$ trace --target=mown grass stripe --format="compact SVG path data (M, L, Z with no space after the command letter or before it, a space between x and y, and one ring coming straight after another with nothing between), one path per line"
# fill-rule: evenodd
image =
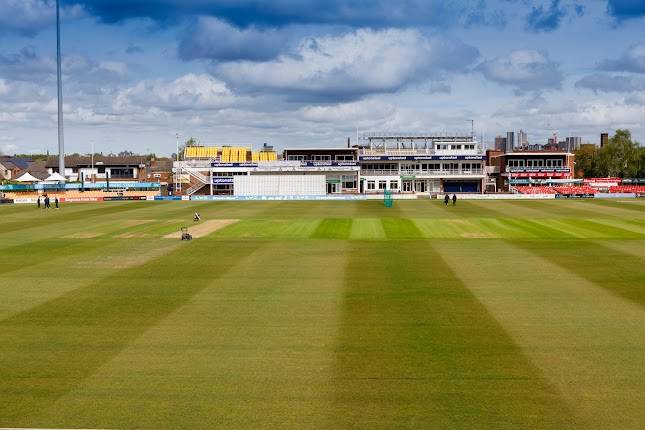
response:
M645 283L645 269L642 260L633 255L612 248L606 247L596 242L587 241L582 245L576 242L518 241L516 245L558 266L570 271L602 288L610 292L645 307L645 292L642 287Z
M0 362L0 399L0 415L4 425L27 426L38 425L31 420L37 412L68 392L112 358L142 333L188 301L211 281L238 264L243 264L245 258L258 249L258 243L241 243L225 248L214 248L205 242L190 243L190 253L182 248L150 262L141 267L124 270L90 285L69 292L50 301L0 321ZM213 257L208 264L195 271L195 255L208 255Z
M633 200L628 203L616 201L611 199L590 199L584 201L584 204L592 206L596 206L595 210L606 213L610 213L619 216L627 216L632 211L638 212L641 216L645 216L645 203L638 199Z
M387 238L396 240L401 239L419 239L423 237L420 231L411 219L401 218L382 218L381 221L383 229Z
M93 205L87 209L83 210L75 210L69 213L62 209L58 211L54 209L48 210L34 208L33 211L43 211L42 215L50 217L45 221L49 225L94 219L97 216L104 217L117 215L126 212L132 212L146 208L146 202L137 202L135 203L104 203L99 207ZM29 219L25 220L4 223L0 223L0 234L20 230L25 230L39 227L43 224L43 219Z
M641 407L645 399L645 375L642 364L645 360L645 314L637 304L617 297L580 276L580 272L556 263L587 247L588 242L564 241L504 241L488 240L485 249L467 245L462 241L435 241L431 244L448 263L454 272L497 319L530 359L552 383L583 422L567 427L607 429L638 428L645 419L645 410ZM601 249L596 248L586 255L585 267L596 264L603 255L608 256L606 264L613 262L615 255L608 255ZM559 247L564 250L550 258L543 258Z
M186 303L134 340L116 356L71 391L38 414L38 422L59 423L72 428L86 427L89 423L102 428L199 428L215 421L220 428L265 428L298 429L306 425L312 428L331 428L342 419L332 414L334 349L345 276L346 241L278 241L270 242L260 241L258 249L229 270L214 278Z
M630 238L636 239L645 237L645 222L640 222L637 220L627 220L612 218L599 218L593 220L594 222L608 226L620 229L627 232L631 233Z
M352 221L350 236L350 239L357 240L381 240L386 238L380 218L357 218Z
M517 228L517 230L522 232L522 234L528 237L533 237L543 239L551 239L574 238L575 236L567 232L560 229L550 227L548 223L542 222L532 219L503 219L502 222L513 227Z
M212 237L223 238L276 239L307 239L312 235L320 223L322 219L246 219L226 227L213 233Z
M3 284L1 289L3 300L0 301L0 320L43 303L74 289L95 283L101 279L110 276L123 269L139 266L170 251L181 243L177 242L144 240L130 241L127 245L128 255L123 254L124 242L104 238L87 240L80 239L75 241L83 248L76 247L74 252L64 248L53 256L50 247L33 251L32 258L36 265L21 265L19 261L15 264L15 269L8 273L3 274ZM54 249L61 250L58 241L51 243Z
M575 421L566 404L528 361L506 332L458 279L428 242L395 241L377 242L358 242L351 242L340 331L337 346L336 405L332 410L337 419L334 427L408 428L570 428Z
M352 226L352 219L334 218L326 218L321 221L314 232L312 233L311 238L320 239L347 239L349 238Z

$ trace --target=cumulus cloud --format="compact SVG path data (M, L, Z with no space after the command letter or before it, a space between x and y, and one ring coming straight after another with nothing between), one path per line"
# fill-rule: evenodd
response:
M315 122L350 123L367 120L376 121L381 121L393 116L397 109L392 105L381 101L371 100L362 100L362 101L343 103L332 105L320 105L306 106L300 109L301 117L305 120Z
M117 22L132 18L149 18L162 23L175 22L182 17L200 15L216 16L237 26L247 27L251 25L277 27L292 24L324 24L379 28L388 27L408 27L412 25L436 26L443 27L447 26L481 24L493 22L498 26L503 20L503 12L492 8L483 1L454 0L449 2L441 0L408 0L401 2L393 2L389 0L358 1L354 0L282 0L273 2L252 0L157 0L152 8L149 0L75 0L98 18L106 22Z
M49 1L35 0L0 0L0 10L2 10L0 17L0 31L6 32L13 31L25 35L32 35L44 27L51 24L55 18L55 10L52 6L53 2Z
M645 78L640 76L614 75L601 73L597 73L582 78L576 82L575 87L578 88L584 88L593 90L595 92L627 92L645 90Z
M10 102L33 101L44 101L48 96L44 88L32 82L9 81L0 77L0 102Z
M222 20L211 17L199 17L193 25L189 25L184 31L180 39L178 51L180 58L185 60L202 59L208 59L225 61L242 60L259 61L266 60L276 57L282 49L287 39L284 32L273 29L264 30L253 27L243 29L235 27Z
M640 73L645 73L645 42L632 45L617 59L611 59L603 61L600 65L601 70L629 72Z
M0 136L0 155L7 155L14 154L18 148L16 144L10 143L6 143L11 140L12 141L16 139L10 136Z
M147 110L153 108L170 111L220 109L234 105L237 99L227 87L225 83L205 74L188 74L171 81L159 80L144 80L131 87L120 90L114 102L114 109L119 112L126 112L140 110Z
M40 55L31 47L25 47L16 53L0 55L0 77L21 81L40 82L48 80L54 80L56 75L56 62L54 57ZM72 76L76 82L98 81L112 81L124 79L127 74L127 65L123 63L114 61L95 61L83 55L71 53L64 56L62 62L62 73L68 77Z
M638 93L634 93L625 98L625 103L631 105L644 105L645 107L645 91L642 91Z
M556 89L561 87L563 76L558 63L551 60L546 52L532 50L517 50L512 52L506 57L500 57L490 60L484 61L478 68L486 78L497 83L514 87L520 92L531 91L536 91L544 89Z
M14 32L26 36L32 36L47 27L54 24L55 20L55 0L0 0L0 33L5 33ZM61 12L63 18L75 18L83 15L83 9L79 5L63 6Z
M439 38L429 39L416 30L404 30L392 29L377 31L362 29L347 34L312 38L302 41L294 53L282 55L274 60L256 63L247 61L219 64L214 69L214 73L242 92L251 92L281 94L293 100L312 100L349 101L369 94L394 92L412 83L421 81L443 72L459 72L474 62L479 56L477 49L459 42Z

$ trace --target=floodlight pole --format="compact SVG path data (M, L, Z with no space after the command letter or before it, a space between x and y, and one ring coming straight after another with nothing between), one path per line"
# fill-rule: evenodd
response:
M59 167L59 174L65 177L64 141L63 128L62 95L62 83L61 60L60 26L60 0L56 0L56 17L57 39L57 84L58 106L58 145Z
M177 166L175 170L175 195L179 190L180 176L179 178L180 173L179 158L179 141L180 133L176 133L176 156Z

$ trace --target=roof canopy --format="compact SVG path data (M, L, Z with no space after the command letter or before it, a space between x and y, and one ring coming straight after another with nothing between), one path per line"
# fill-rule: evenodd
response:
M57 182L66 181L66 178L61 175L57 172L55 172L49 176L44 180L46 181L50 181Z
M26 172L17 178L15 180L19 182L37 182L40 180L39 179L35 177L28 172Z

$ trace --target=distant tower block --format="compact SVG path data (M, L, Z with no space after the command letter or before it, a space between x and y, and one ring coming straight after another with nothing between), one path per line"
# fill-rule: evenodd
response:
M608 144L608 133L601 133L600 136L600 146L601 148Z

